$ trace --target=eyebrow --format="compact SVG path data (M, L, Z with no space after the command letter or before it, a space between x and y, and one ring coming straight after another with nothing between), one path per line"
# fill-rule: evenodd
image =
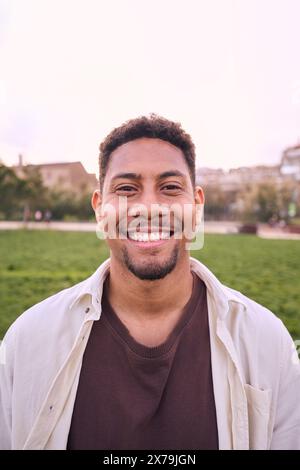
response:
M133 172L129 173L119 173L112 177L111 180L120 179L120 178L127 179L133 179L140 180L142 178L140 174L132 173Z
M181 172L178 170L172 170L161 173L157 178L158 180L169 177L176 176L186 179L186 175L185 175Z
M131 172L126 172L128 173L119 173L113 176L111 180L121 179L128 179L141 180L143 175L135 173ZM180 177L186 179L186 175L185 175L178 170L170 170L162 173L157 176L156 179L159 180L169 177L175 176Z

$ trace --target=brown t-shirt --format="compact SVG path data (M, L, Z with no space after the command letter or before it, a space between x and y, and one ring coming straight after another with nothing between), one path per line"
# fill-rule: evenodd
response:
M193 289L191 297L185 307L179 320L165 342L155 347L148 347L137 342L130 334L110 305L104 290L100 320L94 322L88 343L84 354L82 367L67 445L67 449L146 450L164 449L168 450L185 449L189 450L202 449L218 449L218 435L211 369L211 361L206 293L206 285L193 273Z

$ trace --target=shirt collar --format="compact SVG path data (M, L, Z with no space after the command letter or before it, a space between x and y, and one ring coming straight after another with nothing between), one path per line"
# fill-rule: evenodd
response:
M242 305L245 309L247 308L246 303L242 301L240 297L235 293L233 289L229 288L221 283L213 273L203 264L198 260L192 257L190 258L191 266L191 270L195 272L203 281L205 283L208 290L215 302L218 316L223 319L227 314L229 310L231 302L238 303Z
M101 304L101 299L102 295L103 285L109 271L110 262L110 258L109 258L103 262L92 275L77 285L78 291L77 289L76 294L72 300L69 308L72 309L84 296L89 295L92 299L92 303L95 307L99 304Z
M246 310L246 304L235 294L233 290L223 285L209 269L197 259L190 257L190 262L191 270L197 274L203 281L205 283L209 293L215 301L217 313L219 317L224 318L227 314L229 310L231 302L240 303ZM101 308L101 300L104 282L109 272L110 262L110 258L107 258L91 276L77 285L78 290L75 296L72 300L69 308L72 309L84 296L89 295L91 296L93 305L100 314Z

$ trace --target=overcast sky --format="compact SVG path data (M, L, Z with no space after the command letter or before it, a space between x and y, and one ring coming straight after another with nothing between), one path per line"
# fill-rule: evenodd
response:
M0 158L7 164L16 164L19 151L28 163L81 160L89 171L97 172L98 144L112 128L137 115L155 112L181 122L197 144L197 165L226 168L248 165L278 163L284 148L300 141L300 0L34 0L0 0Z

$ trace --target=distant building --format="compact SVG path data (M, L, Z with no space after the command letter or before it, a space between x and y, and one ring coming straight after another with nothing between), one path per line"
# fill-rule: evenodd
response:
M279 165L268 166L262 165L259 165L251 167L242 167L235 169L229 169L229 175L236 183L245 184L267 182L271 180L275 182L279 182L281 178L280 175L280 169Z
M214 169L205 167L201 167L196 169L196 178L197 184L202 185L211 185L218 184L220 180L224 177L225 173L226 172L222 169Z
M209 186L214 185L223 191L228 192L234 192L240 189L243 185L272 181L277 183L281 182L280 165L268 166L259 165L261 166L246 167L234 168L227 171L220 169L198 168L197 171L197 183L204 186Z
M79 191L84 192L91 192L98 187L98 181L95 174L89 173L87 172L80 161L60 163L36 164L23 165L22 156L19 156L19 165L13 167L14 170L19 177L24 177L24 168L29 169L38 169L42 177L43 182L46 187L59 190L77 192Z
M282 175L292 178L297 181L300 181L300 144L292 147L287 148L283 153L280 169Z

